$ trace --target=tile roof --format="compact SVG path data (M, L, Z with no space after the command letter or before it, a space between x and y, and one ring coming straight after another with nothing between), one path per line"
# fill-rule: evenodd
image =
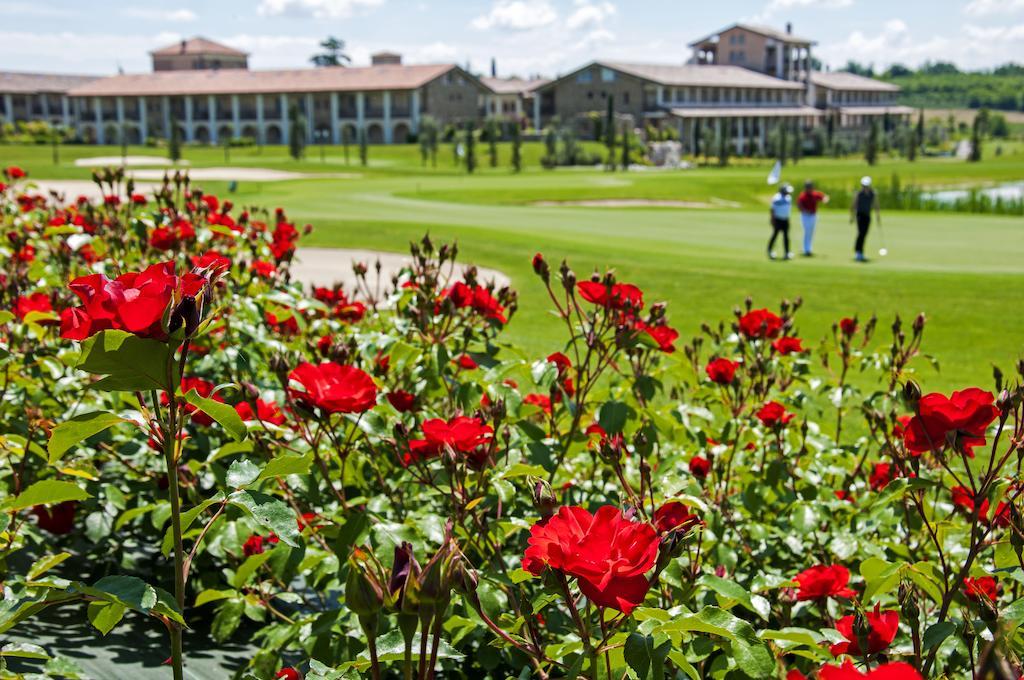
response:
M822 110L808 106L764 106L760 107L711 107L673 108L669 111L673 116L686 119L702 118L768 117L767 118L812 116L819 117L824 113Z
M0 93L20 94L25 93L62 93L77 86L96 80L100 76L14 72L0 72Z
M847 72L824 72L816 71L811 74L810 79L813 84L829 89L840 90L874 91L885 92L898 92L902 89L897 85Z
M204 55L215 55L248 56L247 53L199 36L198 36L149 52L154 56L170 56L187 54Z
M768 89L801 90L805 87L802 83L775 78L740 67L723 65L709 65L637 64L617 62L597 62L598 64L663 85L678 86L743 87Z
M736 23L690 43L689 46L693 47L703 43L711 42L717 39L721 34L738 27L745 30L786 43L802 45L810 45L817 44L817 41L805 38L769 27L760 25L741 23Z
M406 90L418 88L459 67L452 64L418 65L393 65L388 64L362 67L329 67L283 70L255 70L233 69L164 71L141 74L119 75L101 79L74 89L69 94L73 96L134 96L242 94ZM479 82L471 76L464 74L470 81Z
M481 82L497 94L527 94L551 81L547 79L498 78L492 77L482 77Z

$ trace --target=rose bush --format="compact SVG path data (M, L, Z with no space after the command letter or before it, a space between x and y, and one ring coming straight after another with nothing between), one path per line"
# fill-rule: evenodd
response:
M819 341L800 334L798 300L758 309L751 300L684 343L658 294L600 272L581 280L565 261L554 267L539 253L531 266L564 331L564 342L532 360L500 339L519 306L515 293L478 280L472 268L454 278L455 244L413 243L410 264L391 280L376 280L372 263L356 264L357 288L305 288L291 279L291 263L303 231L280 209L241 208L204 193L178 174L144 197L116 170L96 173L106 201L40 196L20 169L7 168L0 194L3 375L0 452L0 633L14 635L32 619L60 606L98 630L151 626L167 632L168 642L143 651L180 679L190 651L182 631L253 648L236 662L238 678L448 677L821 678L1017 677L1021 670L1024 564L1020 506L1023 431L1021 382L996 371L993 385L921 394L933 373L917 376L926 319L894 320L883 339L876 319L843 318ZM74 663L26 642L0 643L0 671L72 676Z

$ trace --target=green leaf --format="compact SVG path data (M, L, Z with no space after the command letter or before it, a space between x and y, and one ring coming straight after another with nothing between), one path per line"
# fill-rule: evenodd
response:
M77 368L93 374L108 376L93 384L94 388L106 391L127 391L168 390L168 363L172 364L170 379L173 387L181 381L172 360L172 351L167 343L151 339L137 337L127 332L116 330L105 330L83 341Z
M223 642L230 638L239 625L245 605L243 598L233 598L225 601L218 609L211 626L211 633L215 641L219 642Z
M261 481L272 478L286 476L294 474L298 475L307 474L312 464L313 458L312 452L306 455L290 454L285 454L279 455L270 460L259 475L256 481Z
M137 611L148 614L157 602L157 595L154 588L138 577L118 575L120 576L109 576L102 578L92 585L92 589L99 591L107 595L115 602Z
M732 657L740 669L752 678L770 678L775 676L776 668L774 656L765 642L758 638L751 625L728 612L717 607L706 607L696 614L681 616L658 626L658 632L667 633L674 631L683 631L709 634L721 637L728 641Z
M260 474L260 470L254 463L247 459L239 459L232 462L227 472L226 480L228 485L232 488L239 489L247 486L257 479Z
M39 660L47 660L51 656L41 647L31 643L9 643L0 648L0 657L15 657Z
M184 395L185 401L205 413L219 423L234 440L241 441L247 437L248 432L244 422L233 407L227 404L200 396L194 388Z
M87 609L87 616L91 624L104 635L110 632L122 619L127 609L124 605L113 602L99 601L90 602Z
M671 649L671 642L667 640L655 647L654 638L649 635L645 636L638 633L631 633L626 639L623 652L625 661L634 672L639 680L645 680L649 677L653 680L661 680L664 676L664 662L666 657Z
M872 557L863 561L860 566L860 572L865 581L865 590L862 598L863 602L872 602L876 596L885 594L897 587L901 579L901 573L906 563L891 563L881 558Z
M944 621L933 624L926 629L922 638L922 645L924 650L928 650L940 644L950 635L956 631L957 625L951 621Z
M609 435L621 433L627 421L629 413L629 408L625 403L614 401L610 401L603 404L599 411L598 420L599 424Z
M27 581L35 581L43 574L72 556L67 552L62 552L57 554L48 556L41 558L34 563L26 575Z
M92 436L101 432L119 423L132 421L104 411L97 411L76 416L62 423L54 428L48 443L49 462L54 465L68 450Z
M217 494L182 513L180 518L181 526L181 530L183 534L187 531L198 516L211 506L224 501L224 497L223 493L219 492ZM173 534L170 526L165 532L161 548L161 550L165 555L169 553L173 543Z
M60 480L46 479L34 483L16 497L9 498L0 509L7 511L15 511L38 505L44 505L55 504L71 500L83 500L91 496L87 492L74 483Z
M274 532L280 540L290 546L295 547L299 545L299 536L297 520L294 512L286 503L269 495L253 491L244 490L234 492L229 498L229 502L247 511L258 523Z
M238 595L236 591L228 589L222 590L208 589L201 592L197 597L193 606L198 607L208 603L234 597Z
M231 585L236 589L240 589L247 584L249 580L258 569L261 566L272 556L272 550L265 550L264 552L248 556L240 566L236 572Z
M740 604L766 621L768 620L770 612L770 604L762 597L754 596L743 587L735 582L718 577L712 574L703 574L698 582L716 592L724 602L720 601L721 606L728 609L734 601Z

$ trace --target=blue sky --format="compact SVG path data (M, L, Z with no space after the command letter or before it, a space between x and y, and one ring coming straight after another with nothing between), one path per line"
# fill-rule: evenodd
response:
M927 59L951 60L970 68L988 67L1011 60L1024 61L1024 0L439 0L222 0L159 2L143 0L88 2L81 0L0 0L0 69L110 74L120 67L131 73L150 69L147 52L187 36L201 35L250 51L252 68L297 67L307 65L319 39L328 34L345 39L355 64L367 63L371 52L384 49L402 52L407 62L467 62L476 70L486 70L494 56L500 75L558 74L594 58L679 63L689 58L686 43L740 19L782 27L790 20L796 33L817 40L816 55L835 68L852 59L883 67L895 61L915 65Z

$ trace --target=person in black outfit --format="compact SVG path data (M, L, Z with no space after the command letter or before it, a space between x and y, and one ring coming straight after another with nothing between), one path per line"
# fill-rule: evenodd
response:
M784 259L788 260L792 258L790 247L789 232L792 201L792 187L785 183L779 190L772 199L770 211L770 221L772 228L772 234L768 246L768 257L775 260L774 247L777 238L781 233L784 247Z
M871 225L872 211L874 211L878 223L881 223L879 200L872 187L871 177L866 176L861 179L861 187L855 195L851 204L850 219L851 224L856 218L857 230L857 235L855 243L855 258L859 263L868 261L864 255L864 248L867 235Z

